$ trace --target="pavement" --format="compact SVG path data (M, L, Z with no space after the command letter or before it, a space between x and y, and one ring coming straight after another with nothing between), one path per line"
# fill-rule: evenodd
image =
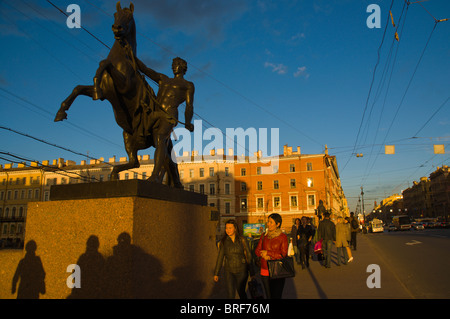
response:
M317 259L310 260L310 267L302 270L301 266L296 265L296 277L287 279L283 294L283 299L410 299L414 297L402 283L389 264L389 261L384 259L382 255L377 249L375 245L371 243L370 238L366 235L359 233L357 236L357 250L352 252L354 260L346 265L337 266L336 260L336 247L332 247L332 257L331 268L324 268ZM378 282L380 285L373 285Z

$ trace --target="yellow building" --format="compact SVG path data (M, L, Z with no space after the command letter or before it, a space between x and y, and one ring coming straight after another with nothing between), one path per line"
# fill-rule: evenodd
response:
M25 222L27 211L27 203L31 201L38 201L42 200L42 183L44 171L38 164L33 162L27 166L23 163L18 164L15 168L12 164L6 164L0 167L0 199L1 203L0 208L0 247L17 247L23 244L25 229Z
M106 160L104 158L83 160L79 163L61 158L40 163L5 164L0 170L0 197L1 201L0 216L1 246L17 246L23 244L25 227L27 205L28 201L46 201L51 200L50 190L52 185L109 181L112 168L128 161L127 157L117 158L113 157ZM249 165L248 160L239 161L231 148L226 155L223 149L209 151L209 155L199 156L197 151L184 153L177 161L181 181L187 191L202 193L208 195L208 205L215 208L218 219L217 234L223 234L226 220L235 218L239 223L252 222L253 213L247 209L244 213L240 207L242 170L245 165ZM302 155L298 153L287 154L285 149L285 153L280 158L280 170L265 177L289 178L291 182L278 190L285 196L296 197L295 211L300 214L308 213L313 217L319 198L323 200L330 212L336 215L348 215L348 208L341 186L335 158L327 154L311 155ZM140 167L120 172L119 180L136 179L148 179L152 173L154 164L149 155L138 155ZM314 172L314 184L303 185L305 178L311 177ZM292 186L292 178L298 178L298 185ZM289 227L292 218L287 218L285 227ZM291 166L294 162L299 166L294 171ZM257 186L248 181L249 187ZM305 167L300 165L300 156ZM257 198L251 195L251 202ZM299 209L299 205L308 205ZM295 196L291 194L295 190Z

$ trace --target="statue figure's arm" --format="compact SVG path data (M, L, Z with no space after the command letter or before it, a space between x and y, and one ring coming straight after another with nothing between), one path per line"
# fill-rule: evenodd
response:
M136 57L137 67L138 65L139 70L150 78L154 81L158 83L160 82L165 75L157 72L150 68L149 68L141 61Z
M188 130L192 132L194 130L194 126L191 122L193 115L193 105L195 88L193 83L189 82L188 87L186 91L186 100L185 117L185 121L186 125L185 126Z

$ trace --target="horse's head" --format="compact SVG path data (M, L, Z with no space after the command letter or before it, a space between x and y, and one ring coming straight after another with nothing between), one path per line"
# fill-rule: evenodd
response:
M135 24L133 16L134 7L133 3L130 3L130 7L122 9L119 0L116 5L117 12L114 15L115 20L112 28L116 40L120 40L129 36L131 32L135 32Z

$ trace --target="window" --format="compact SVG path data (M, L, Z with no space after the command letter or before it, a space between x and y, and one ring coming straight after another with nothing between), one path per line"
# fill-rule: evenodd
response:
M257 190L262 190L263 186L262 185L262 181L257 181Z
M47 191L45 192L44 193L44 201L49 201L49 192Z
M125 180L128 180L129 178L129 173L125 173Z
M294 179L290 179L290 187L292 188L296 188L296 180Z
M257 208L259 209L263 209L264 207L264 198L257 198Z
M28 190L28 199L32 199L32 190L30 190L32 189Z
M12 211L11 217L14 218L16 217L16 207L14 207L13 206Z
M189 187L189 191L194 192L195 190L195 185L194 184L190 184Z
M1 191L0 194L0 200L3 200L4 195L4 191Z
M138 173L136 172L134 172L133 177L133 179L138 179Z
M18 199L18 195L19 193L16 189L14 192L14 198L15 200Z
M199 171L199 177L204 177L204 168L200 168Z
M309 162L307 164L307 171L312 171L313 169L312 168L312 164L313 163Z
M210 191L210 195L214 195L215 193L215 184L209 184Z
M245 182L241 182L241 191L246 191L247 190L246 183Z
M194 169L190 169L189 172L189 177L192 178L194 177Z
M295 164L290 164L290 172L295 172Z
M26 191L25 190L21 190L21 199L25 199Z
M226 214L230 214L231 212L231 203L229 202L225 202L225 212Z
M229 167L225 167L225 176L229 176Z
M215 168L211 167L209 169L209 176L212 177L214 176L214 169Z
M315 206L315 195L308 195L308 206Z
M104 178L104 175L99 175L99 181L102 182L103 182Z
M257 175L261 175L261 167L257 167Z
M225 185L225 194L228 195L230 194L230 185L231 184L227 183Z
M274 208L280 208L281 204L281 201L279 196L277 196L273 198L273 204Z
M273 170L273 173L278 173L278 168L279 170L278 166L272 166Z
M19 208L19 213L18 217L21 218L24 216L23 211L24 213L24 208L22 207Z
M199 186L199 190L201 194L205 194L205 185L204 184L200 184Z
M247 169L243 168L241 170L241 176L246 176L246 170Z
M39 189L36 189L35 192L35 199L39 199Z
M142 179L145 180L147 178L146 173L147 172L143 172L142 175ZM182 176L179 178L184 178Z
M279 181L278 180L274 180L274 189L279 189Z
M307 178L307 187L313 187L314 186L313 179L314 178Z
M297 200L297 196L295 195L291 195L290 198L290 206L293 207L297 207L298 205Z

